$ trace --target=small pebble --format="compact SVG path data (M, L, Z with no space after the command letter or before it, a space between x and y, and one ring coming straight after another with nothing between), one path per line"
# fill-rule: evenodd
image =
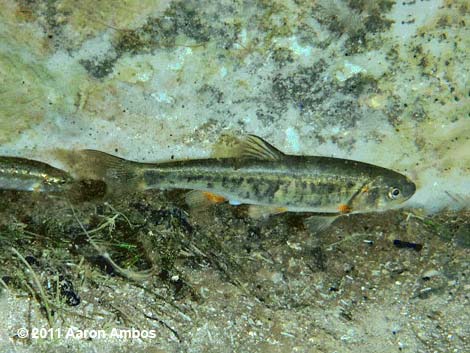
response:
M413 249L419 252L420 251L422 250L423 245L421 244L404 241L397 239L396 238L393 242L394 245L399 248L408 248Z
M427 271L422 274L422 279L425 280L429 280L433 277L435 277L440 276L440 272L434 269L432 269Z

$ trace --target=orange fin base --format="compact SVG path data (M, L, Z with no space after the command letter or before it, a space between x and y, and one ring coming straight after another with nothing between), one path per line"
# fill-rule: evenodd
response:
M207 208L215 204L219 204L226 201L226 199L220 195L214 194L210 192L198 190L192 190L186 194L185 198L186 202L190 208L195 209Z
M226 200L225 198L221 196L210 192L204 191L202 193L205 198L209 201L216 204L219 203L225 202Z
M344 213L349 213L353 210L352 209L349 205L345 204L340 204L338 207L338 211L341 213L346 214Z

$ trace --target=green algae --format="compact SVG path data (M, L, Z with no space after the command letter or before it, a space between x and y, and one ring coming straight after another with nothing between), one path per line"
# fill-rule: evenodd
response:
M28 129L43 121L50 102L48 99L49 92L47 87L43 83L51 80L51 76L47 69L37 62L30 60L25 60L22 54L14 51L3 51L0 55L0 70L2 73L2 88L0 92L0 124L2 128L0 132L0 142L5 143L17 138L23 131Z
M35 18L32 11L28 17L25 24L24 12L18 12L17 22L11 22L15 19L4 19L0 31L0 37L2 41L0 57L1 88L0 93L0 143L12 142L22 137L22 134L48 121L57 114L69 114L76 110L77 96L84 79L82 72L79 68L67 73L55 71L56 67L49 61L51 52L50 39L38 30L38 25L32 22Z
M0 70L2 74L2 88L0 92L0 124L3 128L0 132L0 143L10 142L20 137L22 133L37 126L42 123L49 120L52 115L57 114L71 113L75 110L76 96L83 79L80 70L73 76L56 73L50 70L43 59L26 57L26 48L13 47L3 51L0 55Z

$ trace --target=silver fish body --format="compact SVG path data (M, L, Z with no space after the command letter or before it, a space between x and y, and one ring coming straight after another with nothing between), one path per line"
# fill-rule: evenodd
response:
M0 189L5 189L23 191L48 192L62 192L72 180L71 176L66 172L51 166L45 163L29 159L14 157L0 157Z
M221 196L217 200L223 199L235 204L246 204L272 208L283 211L327 213L334 214L381 211L391 208L403 202L412 196L416 189L415 184L405 176L395 171L370 164L344 159L326 157L286 155L257 136L251 135L234 150L233 157L175 161L151 164L130 161L101 152L92 150L84 150L63 155L62 160L71 167L73 171L87 178L98 178L109 184L113 190L177 189L190 189Z
M143 165L135 166L136 178L140 180L140 187L144 189L158 188L163 189L190 189L208 191L233 201L244 204L266 205L282 208L295 212L310 212L333 213L339 212L342 205L348 205L352 212L362 212L383 210L393 202L397 203L411 197L415 191L415 185L408 178L394 171L369 164L344 159L324 157L292 156L286 155L280 160L266 160L229 158L180 161L151 165ZM400 193L400 199L392 199L388 194L396 188ZM386 190L386 198L380 197L380 190Z

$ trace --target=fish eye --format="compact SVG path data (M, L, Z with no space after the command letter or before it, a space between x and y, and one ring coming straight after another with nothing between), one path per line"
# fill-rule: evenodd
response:
M389 192L388 194L389 198L393 199L397 199L400 194L400 190L398 188L394 187L392 187Z

